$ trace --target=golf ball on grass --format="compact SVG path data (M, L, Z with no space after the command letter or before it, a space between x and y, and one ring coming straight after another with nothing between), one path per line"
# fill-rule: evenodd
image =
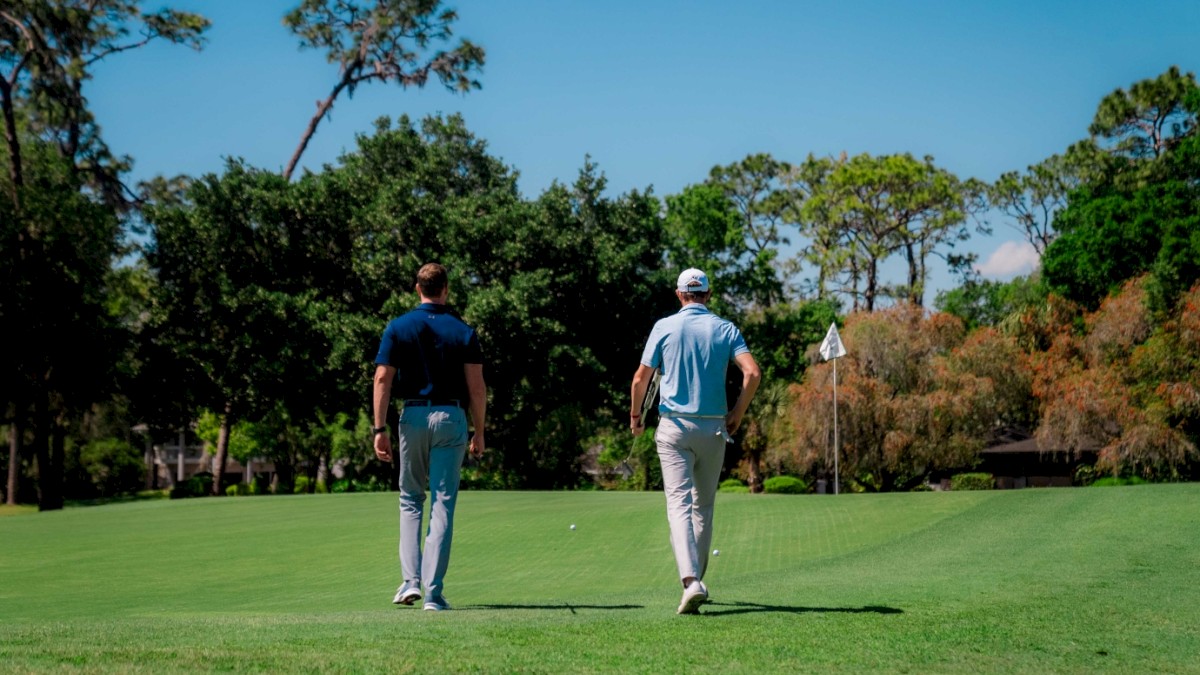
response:
M715 549L713 551L713 556L719 556L720 552L719 550Z
M576 525L575 524L571 524L570 526L570 530L574 530L576 529Z

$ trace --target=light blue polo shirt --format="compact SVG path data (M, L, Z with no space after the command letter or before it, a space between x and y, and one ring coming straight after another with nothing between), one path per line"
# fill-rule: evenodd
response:
M658 321L652 330L641 358L641 365L661 370L659 412L704 416L725 416L728 411L725 387L727 368L737 355L750 352L742 335L733 322L717 317L703 304L693 303L683 307L675 314Z

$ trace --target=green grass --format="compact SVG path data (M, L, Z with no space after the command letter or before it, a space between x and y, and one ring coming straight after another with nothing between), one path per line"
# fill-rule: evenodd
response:
M663 497L657 493L462 493L446 593L456 610L438 614L389 604L398 582L396 496L388 493L138 502L0 519L0 671L164 672L230 670L297 672L681 672L828 671L851 672L1200 672L1200 483L1112 488L825 496L719 494L714 545L721 550L706 578L714 601L698 616L674 615L680 592L667 539Z
M38 510L35 506L23 505L8 505L0 504L0 517L34 513Z

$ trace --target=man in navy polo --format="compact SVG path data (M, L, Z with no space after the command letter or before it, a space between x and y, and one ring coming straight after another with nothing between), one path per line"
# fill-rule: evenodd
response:
M393 450L385 419L393 391L403 404L398 425L400 529L399 557L404 580L392 601L409 606L424 596L424 610L450 610L443 592L443 580L448 566L461 465L468 449L478 459L485 451L486 390L482 372L482 351L476 332L446 307L449 292L447 271L441 264L429 263L418 270L416 289L422 303L415 309L391 321L385 329L375 361L374 392L374 450L380 460L391 462ZM422 559L420 532L426 488L432 493L429 526ZM469 441L465 408L470 414L474 434Z
M651 332L631 386L631 430L635 437L645 429L639 412L654 370L661 369L659 410L660 420L655 439L662 470L671 542L684 592L677 613L694 615L709 596L703 581L711 541L714 504L727 443L740 424L761 379L761 372L736 325L715 315L706 306L712 295L707 274L692 267L679 275L675 292L682 308L675 314L657 321ZM727 406L725 383L727 370L731 362L742 371L742 389L732 409Z

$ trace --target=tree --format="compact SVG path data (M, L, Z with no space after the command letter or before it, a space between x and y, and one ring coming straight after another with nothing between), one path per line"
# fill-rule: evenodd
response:
M142 12L138 0L9 0L0 10L0 107L3 113L11 193L14 203L20 203L19 188L25 183L24 166L16 109L17 102L23 100L29 109L26 131L55 144L61 155L70 162L71 171L84 173L85 181L114 204L122 200L118 174L128 167L128 160L114 158L99 133L99 128L89 109L82 89L91 76L91 67L110 56L136 49L159 39L200 49L209 21L200 15L164 8L152 13Z
M1078 166L1078 154L1069 152L1065 156L1055 155L1037 164L1029 166L1025 173L1006 172L987 188L988 203L1007 217L1014 228L1020 231L1040 256L1055 238L1055 218L1066 204L1068 192L1080 185L1082 168Z
M775 265L779 246L788 244L789 240L780 233L787 198L783 189L783 180L791 168L788 164L775 160L769 154L749 155L739 162L712 168L707 184L718 188L734 206L740 222L740 241L735 243L732 239L727 242L742 273L740 282L750 293L749 301L757 305L768 306L783 299L783 284Z
M1046 290L1037 273L1028 277L1017 277L1007 282L980 279L976 276L968 276L958 287L938 292L934 304L937 310L955 315L963 321L969 331L981 327L999 327L1012 315L1035 303L1045 302Z
M232 160L223 175L208 174L191 184L186 204L164 204L146 208L147 220L152 225L154 238L147 251L147 261L157 277L156 300L162 311L159 339L168 345L183 371L195 377L188 379L198 405L216 412L222 418L214 465L213 494L222 494L221 485L230 432L238 421L268 405L283 386L290 340L306 334L306 324L294 320L299 303L277 286L280 259L273 254L286 240L281 232L287 185L275 174L252 170Z
M1175 479L1192 477L1200 460L1197 443L1200 438L1200 394L1195 383L1200 380L1200 344L1195 340L1200 293L1200 284L1187 293L1161 323L1148 306L1150 278L1144 275L1126 282L1120 292L1107 297L1096 311L1086 314L1081 330L1063 329L1048 350L1034 356L1034 393L1041 404L1040 421L1036 436L1041 449L1078 456L1085 451L1097 452L1097 468L1116 475L1133 474L1155 479Z
M927 257L968 238L966 207L977 187L974 182L964 182L934 165L931 156L918 160L908 154L875 157L866 154L835 160L809 160L798 176L807 195L799 212L820 247L814 260L822 268L821 287L828 274L825 266L834 261L842 262L851 282L848 289L854 297L853 306L873 310L878 296L884 291L878 272L882 262L897 252L904 253L908 268L907 283L897 290L909 303L923 304Z
M480 88L480 83L469 76L484 65L485 55L483 48L463 39L450 51L432 51L429 44L449 40L452 36L452 25L457 19L456 11L443 8L440 0L370 0L364 3L353 0L302 0L301 4L284 18L284 25L300 38L301 47L326 50L328 62L339 64L340 76L329 96L321 100L283 174L289 180L320 121L328 115L334 103L344 90L351 98L357 86L368 81L395 82L403 88L424 86L432 74L449 90L463 92Z
M1019 381L1001 385L996 379L1022 367L1020 360L1003 364L986 358L991 354L1015 353L1015 341L1004 352L991 348L999 337L991 335L991 346L965 342L963 325L955 318L942 313L926 317L922 309L908 303L882 310L850 314L842 334L848 353L839 363L838 405L842 475L851 476L866 489L884 491L916 486L932 471L969 467L992 434L1005 420L997 413L997 401L1019 399L1019 395L997 395L1005 389L1019 391ZM796 466L827 475L833 473L831 364L821 363L809 367L802 382L793 387L791 415L795 437L792 447Z
M48 143L31 141L25 144L25 174L21 209L10 200L0 200L0 314L12 327L0 366L6 407L17 431L9 450L21 455L20 443L28 432L38 469L39 509L48 510L62 508L63 444L71 420L113 390L112 372L124 339L104 300L113 259L122 251L119 245L120 221L112 208L85 195L66 161Z
M1117 290L1125 281L1152 271L1151 302L1163 311L1200 276L1200 193L1200 138L1196 131L1200 108L1200 90L1191 74L1182 75L1174 68L1155 79L1135 83L1128 92L1118 90L1102 101L1091 130L1102 137L1098 145L1109 157L1097 175L1069 194L1068 204L1056 221L1061 236L1043 254L1043 268L1046 280L1055 291L1094 310L1106 295Z
M1088 131L1094 138L1099 137L1104 148L1111 154L1133 160L1159 158L1168 153L1180 139L1194 132L1196 125L1196 111L1187 109L1185 102L1198 86L1193 73L1182 73L1177 66L1172 66L1157 77L1136 82L1127 90L1118 88L1101 101Z
M555 183L538 198L524 219L506 217L486 223L470 240L490 245L475 247L465 269L488 271L472 289L465 317L480 330L489 359L486 377L492 391L506 393L494 399L489 414L505 471L520 478L525 487L574 487L580 479L575 460L584 453L586 443L602 426L621 425L628 410L628 384L654 321L678 307L670 292L675 276L663 268L663 237L660 201L651 194L636 191L613 198L605 195L606 180L588 160L571 187ZM505 227L505 232L487 232L488 226ZM571 416L581 417L585 423L570 422Z
M15 431L9 445L16 456L28 430L38 462L40 508L60 508L62 499L62 449L70 418L113 389L105 372L116 359L115 318L105 312L106 274L122 252L117 211L124 207L120 174L128 165L128 159L114 157L105 144L82 91L95 63L159 39L199 47L208 21L199 16L167 9L144 14L135 2L124 0L11 0L0 5L0 102L5 133L2 215L4 241L0 254L7 277L0 311L21 337L4 366L6 405L11 412ZM66 336L96 346L83 364L63 341Z

